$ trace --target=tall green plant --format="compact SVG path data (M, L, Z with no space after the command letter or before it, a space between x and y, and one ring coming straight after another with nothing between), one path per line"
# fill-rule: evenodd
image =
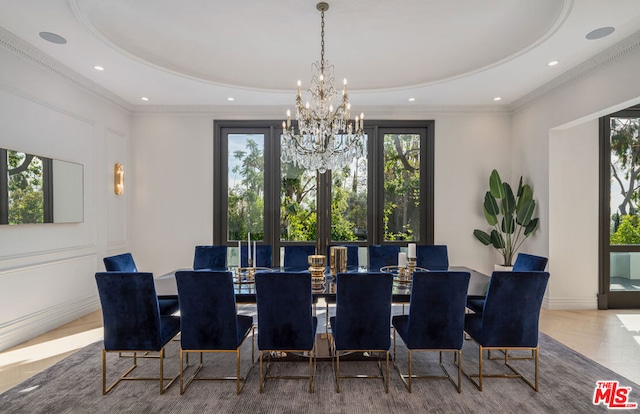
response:
M478 240L485 245L492 245L503 256L503 266L512 266L513 258L522 244L538 227L538 218L532 218L536 205L531 187L527 184L523 184L521 176L515 197L510 184L502 182L497 170L492 170L489 181L489 190L485 195L483 206L484 215L489 225L493 227L490 233L477 229L473 233Z

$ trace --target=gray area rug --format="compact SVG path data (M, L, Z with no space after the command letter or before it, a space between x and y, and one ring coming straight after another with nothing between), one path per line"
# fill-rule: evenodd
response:
M479 391L464 377L460 395L447 380L418 380L413 382L413 393L409 394L391 365L389 394L385 394L382 379L346 379L341 382L341 394L336 393L331 361L318 361L313 394L307 394L307 382L303 380L270 380L263 395L259 393L259 371L257 362L242 393L237 396L234 381L195 381L182 396L177 381L163 395L159 395L157 381L131 381L119 383L106 397L101 394L101 342L87 346L48 369L0 395L0 413L300 413L470 413L584 413L609 411L605 406L592 404L596 380L618 380L621 386L632 387L629 402L640 402L640 386L568 348L544 334L540 334L540 391L536 393L522 381L510 379L485 379L483 392ZM202 375L232 375L236 372L234 354L207 354ZM414 368L440 375L436 353L422 353L414 357ZM376 374L376 362L350 361L341 365L344 373ZM464 341L463 368L467 371L477 371L477 345L472 341ZM274 373L305 374L308 365L303 362L279 362L272 366ZM165 369L166 374L178 373L178 342L172 341L168 348ZM109 378L115 379L116 370L121 373L132 361L113 354L108 356ZM141 359L136 371L153 375L157 373L157 359ZM243 373L250 365L251 341L246 341L243 347ZM507 373L505 366L492 361L485 364L486 372ZM399 341L398 363L406 373L406 347ZM525 373L533 374L533 361L515 361L515 365ZM454 371L450 355L446 355L450 371ZM317 331L324 330L322 317Z

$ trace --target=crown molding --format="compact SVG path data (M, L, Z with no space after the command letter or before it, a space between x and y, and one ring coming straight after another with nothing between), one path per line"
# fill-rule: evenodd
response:
M563 86L578 79L582 78L608 64L637 49L640 45L640 30L607 49L557 77L538 88L523 96L507 106L508 110L512 112L518 111L531 103L535 100L558 89Z
M33 63L64 80L118 107L127 111L131 111L133 106L128 102L107 89L101 86L82 75L76 72L2 27L0 27L0 45L16 55Z
M266 105L135 105L132 110L133 113L142 115L147 114L211 114L228 119L244 119L250 118L283 119L288 107L279 105L270 106ZM423 119L425 115L453 113L477 113L481 112L490 113L510 113L505 106L489 105L466 106L444 105L401 105L395 106L384 105L380 106L359 106L359 109L366 113L368 119L389 119L398 118L407 119L416 118Z

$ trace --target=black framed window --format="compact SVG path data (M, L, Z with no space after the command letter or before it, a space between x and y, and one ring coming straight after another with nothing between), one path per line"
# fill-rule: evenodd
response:
M346 165L342 169L322 174L280 162L280 150L282 135L281 121L214 121L214 164L213 243L234 247L251 233L251 240L273 246L274 264L279 263L281 246L303 242L316 244L320 253L326 253L328 245L340 243L358 244L363 247L371 244L394 243L405 245L409 242L424 244L433 243L433 217L434 121L368 121L365 127L367 155Z
M640 300L640 139L639 135L640 125L640 105L600 118L600 275L598 305L600 309L615 308L636 308Z

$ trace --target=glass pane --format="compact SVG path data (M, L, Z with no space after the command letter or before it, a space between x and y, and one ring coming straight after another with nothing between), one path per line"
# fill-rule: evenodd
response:
M287 241L316 241L316 236L317 210L316 171L308 171L295 166L293 163L281 163L280 224L280 240Z
M610 255L610 291L640 291L640 252L612 252Z
M611 135L610 140L611 148L610 169L611 173L610 180L610 244L615 245L635 245L640 244L640 224L638 207L640 202L640 193L639 189L640 179L640 143L638 137L638 129L640 118L634 117L611 117L610 126Z
M252 240L260 241L264 239L264 134L228 134L228 225L228 241L247 240L249 232Z
M418 241L420 233L419 213L420 187L420 134L384 134L384 210L383 214L384 234L385 241L401 240Z
M368 162L366 156L354 160L342 169L332 171L332 193L331 237L333 241L367 241L367 199L368 177Z
M44 223L44 218L43 163L40 157L19 152L7 150L8 184L8 224L35 223Z

